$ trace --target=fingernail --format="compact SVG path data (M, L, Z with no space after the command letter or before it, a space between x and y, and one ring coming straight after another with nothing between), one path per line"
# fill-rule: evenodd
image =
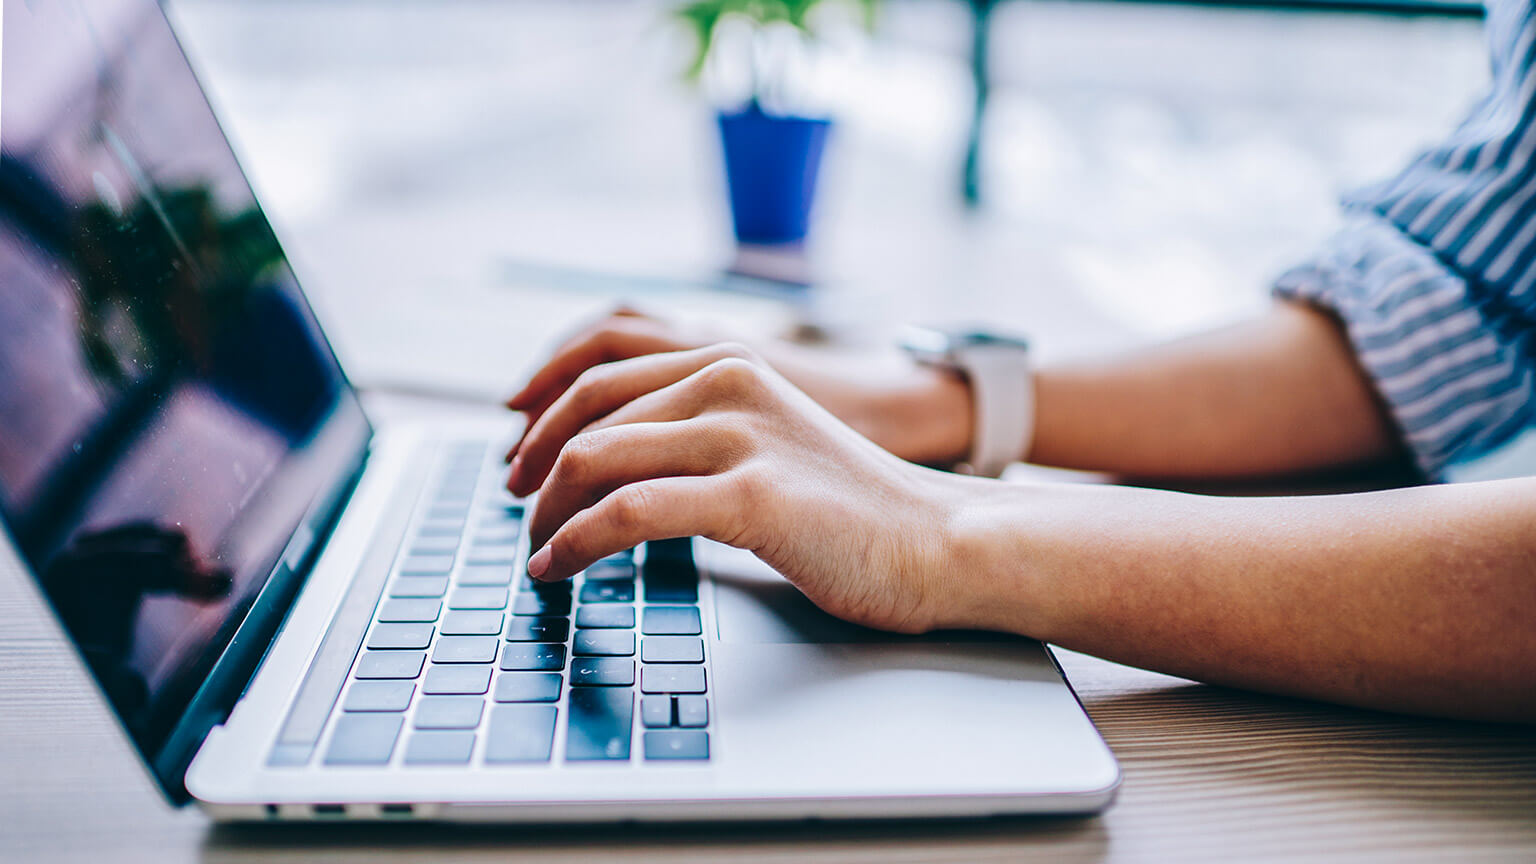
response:
M527 568L529 575L535 578L541 577L548 571L552 555L550 547L546 545L536 552L528 561Z
M509 488L518 488L521 479L522 467L522 460L520 454L514 454L509 464L510 468L508 479L508 484Z

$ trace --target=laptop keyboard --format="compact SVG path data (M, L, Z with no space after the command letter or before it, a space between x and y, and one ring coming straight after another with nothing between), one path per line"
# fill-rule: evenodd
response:
M328 766L411 766L526 765L562 761L610 763L708 760L712 719L707 658L699 608L698 578L688 538L653 542L598 562L574 580L551 584L532 582L522 569L526 508L502 489L502 471L483 442L457 442L446 446L441 464L418 508L341 696L329 720L331 730L322 761Z

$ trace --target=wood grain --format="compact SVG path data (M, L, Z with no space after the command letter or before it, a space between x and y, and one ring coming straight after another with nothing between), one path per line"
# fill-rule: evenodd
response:
M213 827L195 809L175 810L164 804L38 596L7 551L0 578L0 815L0 861L259 861L289 859L373 862L430 858L435 861L716 861L783 862L1364 860L1369 861L1536 861L1536 741L1529 729L1400 717L1209 687L1068 652L1060 655L1071 682L1126 770L1120 800L1102 817L836 825L631 827L543 830L411 826Z

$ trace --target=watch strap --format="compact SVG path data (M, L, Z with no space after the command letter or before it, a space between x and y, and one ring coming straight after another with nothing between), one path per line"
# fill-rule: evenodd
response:
M1034 427L1034 404L1033 377L1027 352L1012 347L972 346L958 352L957 364L970 381L974 410L972 445L968 463L973 474L997 478L1011 464L1027 457L1032 442Z

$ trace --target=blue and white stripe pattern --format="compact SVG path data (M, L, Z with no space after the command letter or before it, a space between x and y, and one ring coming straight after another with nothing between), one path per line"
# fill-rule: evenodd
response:
M1447 464L1485 453L1524 430L1536 416L1536 162L1536 0L1489 0L1486 28L1492 59L1492 86L1445 142L1419 155L1399 176L1346 196L1347 224L1314 260L1279 277L1276 293L1328 306L1341 316L1364 369L1371 375L1423 471L1433 478Z

